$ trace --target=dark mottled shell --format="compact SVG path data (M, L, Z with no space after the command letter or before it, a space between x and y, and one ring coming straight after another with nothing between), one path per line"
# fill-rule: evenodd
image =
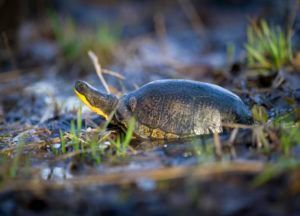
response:
M143 137L166 138L171 135L171 137L184 137L205 134L222 131L221 123L225 122L251 123L251 113L239 97L233 93L221 87L211 84L193 81L181 80L161 80L152 82L125 96L121 99L126 107L133 107L131 111L137 120L137 126L136 133Z

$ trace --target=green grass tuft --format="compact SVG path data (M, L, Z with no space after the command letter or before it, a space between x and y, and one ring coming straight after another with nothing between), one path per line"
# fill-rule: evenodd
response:
M300 128L298 127L295 127L291 128L286 128L281 130L281 134L280 141L282 150L284 155L286 156L290 156L291 151L292 150L290 149L296 145L300 145Z
M261 123L266 123L268 120L268 113L266 109L262 106L256 105L254 105L251 110L252 111L253 119L258 122Z
M97 138L98 137L93 136L93 138L88 141L88 144L91 150L92 158L97 162L95 163L100 164L101 162L102 156L101 158L101 154L102 152L100 147L99 149L99 144Z
M79 149L79 138L75 128L75 124L74 120L71 121L70 130L70 135L73 148L75 151L79 151L80 147Z
M79 134L81 132L82 126L82 105L80 102L79 108L77 110L77 122L76 120L77 124L77 133Z
M295 151L295 147L299 147L300 143L300 127L299 123L295 119L295 112L290 112L290 113L279 116L272 121L272 124L269 125L264 132L264 135L267 136L269 131L273 131L273 136L276 134L278 138L275 140L278 140L278 145L276 146L280 153L279 158L274 162L270 163L260 175L254 180L253 185L255 186L259 186L267 182L282 173L290 171L290 170L299 169L300 165L300 161L299 157Z
M19 168L20 157L22 152L24 148L25 143L22 138L18 143L17 145L18 145L15 156L14 156L11 167L9 169L9 175L11 178L15 178L17 174L17 172Z
M131 118L128 123L128 125L127 132L126 132L124 140L122 146L122 151L125 151L127 149L130 142L132 138L135 126L135 118Z
M258 23L253 22L247 29L247 42L245 46L247 53L247 63L249 67L253 68L260 69L261 73L267 73L271 71L278 71L283 67L291 62L292 57L292 53L291 32L287 33L284 33L283 29L278 26L270 27L268 23L264 19Z
M133 135L134 130L135 126L135 119L133 118L131 118L128 123L128 127L125 136L121 137L122 136L117 136L117 138L115 141L111 140L111 141L115 148L116 154L118 156L122 156L122 157L126 156L127 150Z
M60 134L61 146L61 150L64 155L66 152L66 141L63 134L62 130L60 128L59 132Z

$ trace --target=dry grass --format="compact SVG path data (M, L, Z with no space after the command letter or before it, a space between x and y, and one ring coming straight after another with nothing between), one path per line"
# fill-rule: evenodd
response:
M25 181L15 181L8 184L8 188L10 187L23 190L41 191L43 188L52 189L56 189L72 187L89 187L93 185L126 185L134 183L142 179L150 179L154 181L162 181L178 179L184 178L188 178L197 179L202 181L209 178L213 178L218 175L223 175L227 173L239 173L256 174L260 172L264 169L264 164L259 162L243 162L225 163L223 162L191 167L183 167L179 166L175 167L160 168L152 170L127 171L125 172L112 173L97 175L86 175L83 177L79 177L71 179L64 180L63 182L51 181L37 181L36 179Z
M104 78L102 74L101 66L99 62L98 58L94 52L90 50L89 49L88 54L93 63L97 74L107 93L111 93L107 83Z

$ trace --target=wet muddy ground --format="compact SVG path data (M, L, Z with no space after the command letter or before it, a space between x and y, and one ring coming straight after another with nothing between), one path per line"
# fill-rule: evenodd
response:
M162 1L96 3L92 1L83 2L46 4L37 10L45 11L46 16L34 12L19 24L19 44L12 47L3 36L1 51L0 87L0 215L151 215L181 214L228 215L300 215L300 186L299 182L300 132L299 126L300 112L300 75L297 55L298 27L298 10L294 1L248 1L198 1L180 0L173 3ZM79 79L88 81L100 89L104 89L87 54L88 50L93 50L98 57L111 92L119 96L137 88L150 81L167 78L196 80L218 84L238 94L253 111L255 124L251 126L234 124L225 126L225 132L219 135L211 135L182 140L162 141L132 139L129 146L124 146L116 141L120 130L112 126L106 127L104 119L89 111L76 97L73 92L74 82ZM293 60L279 69L270 69L267 73L246 64L247 53L244 46L247 40L247 27L251 19L263 18L287 28L287 20L292 19L293 37ZM31 17L38 16L38 20Z

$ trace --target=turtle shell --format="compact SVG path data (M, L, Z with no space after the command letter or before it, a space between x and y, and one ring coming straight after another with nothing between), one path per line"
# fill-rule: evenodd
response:
M118 111L119 119L121 115L131 116L135 116L136 122L135 133L139 136L145 138L176 138L193 136L212 133L218 133L222 131L222 122L251 123L251 113L247 107L239 97L233 93L223 88L216 85L200 82L184 80L161 80L149 83L135 91L127 95L123 96L120 100L121 105Z

